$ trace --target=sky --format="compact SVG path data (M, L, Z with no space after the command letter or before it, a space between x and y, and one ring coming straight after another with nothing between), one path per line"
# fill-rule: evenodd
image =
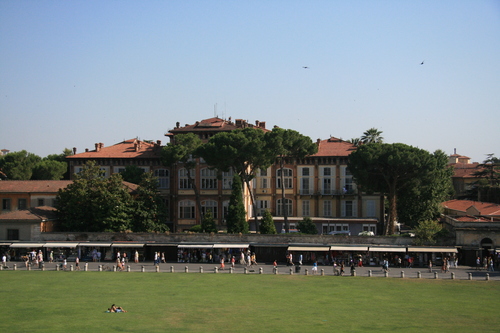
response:
M403 143L433 152L439 149L448 154L458 153L481 163L490 152L500 157L500 0L442 1L296 1L292 0L240 1L126 1L49 1L1 0L0 8L0 149L25 150L43 157L77 147L77 154L101 141L106 146L135 138L167 142L165 135L178 121L182 125L213 117L265 121L268 129L277 126L298 131L314 141L332 136L346 140L360 136L369 128L378 128L387 143Z

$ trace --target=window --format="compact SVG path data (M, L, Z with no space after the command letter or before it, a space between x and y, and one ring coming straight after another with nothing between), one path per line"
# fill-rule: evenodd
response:
M302 168L302 176L306 177L310 176L310 169L308 168Z
M209 211L212 213L212 217L215 219L219 218L218 217L218 206L216 201L212 200L204 200L206 201L202 201L201 204L202 214L204 215Z
M207 168L205 168L201 170L201 189L217 189L217 183L218 183L216 170Z
M310 211L310 201L308 200L303 200L302 203L302 216L308 217L306 216L311 216Z
M292 200L290 199L285 198L284 200L287 216L292 216ZM278 216L282 216L284 215L283 212L282 199L278 199L280 200L277 200L277 214Z
M11 199L2 199L2 210L6 210L10 211L11 209Z
M18 209L21 210L26 210L27 208L27 200L23 198L24 199L18 199Z
M38 202L38 205L36 206L45 206L45 199L43 198L39 198L37 202Z
M179 189L192 189L192 185L188 178L187 173L188 175L187 169L184 168L179 170Z
M375 217L376 215L376 204L375 200L367 200L366 203L366 216L369 217Z
M372 233L376 234L376 224L363 224L362 226L362 230L365 232L374 232Z
M182 219L194 219L195 217L195 202L190 200L184 200L179 202L179 218Z
M301 183L300 194L307 195L312 194L312 191L310 187L310 179L308 178L301 178Z
M293 188L293 172L291 169L285 168L283 170L283 179L284 187L285 189L289 189ZM282 188L281 183L282 179L281 178L281 169L277 170L277 188Z
M342 217L357 217L357 203L356 201L346 200L344 201L342 201Z
M331 217L332 215L332 201L330 200L327 200L323 201L323 216L326 217Z
M342 194L354 194L355 192L355 185L353 181L352 175L348 169L345 165L342 169L341 183L342 185Z
M270 204L269 200L258 200L257 203L257 212L258 216L263 216L265 211L270 209Z
M261 181L261 188L265 189L268 188L268 178L262 178Z
M155 170L154 171L154 175L158 180L158 188L162 189L166 189L170 187L169 184L169 171L166 169L157 169Z
M231 170L228 172L222 172L222 188L225 189L231 189L232 187L232 183L234 175L233 171Z
M19 240L19 229L7 229L7 240Z
M262 177L266 177L268 176L268 172L267 169L260 169L260 174L258 174Z
M222 202L223 207L222 205L223 211L223 223L225 223L225 219L227 218L229 207L229 201L227 200Z
M320 178L321 194L326 195L333 195L334 193L334 184L335 184L333 176L332 178L333 172L333 167L321 167L320 170Z

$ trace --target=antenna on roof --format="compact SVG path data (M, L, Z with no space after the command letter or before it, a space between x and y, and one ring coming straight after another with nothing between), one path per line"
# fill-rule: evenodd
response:
M214 106L214 117L217 117L217 103L215 103Z

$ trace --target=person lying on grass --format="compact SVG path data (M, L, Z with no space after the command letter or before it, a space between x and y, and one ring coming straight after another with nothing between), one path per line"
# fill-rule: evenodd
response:
M111 307L112 308L108 308L108 311L111 312L128 312L125 310L121 307L116 307L114 303Z

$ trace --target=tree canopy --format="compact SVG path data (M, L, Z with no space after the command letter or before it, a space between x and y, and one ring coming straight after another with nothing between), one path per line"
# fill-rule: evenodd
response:
M42 159L37 155L28 152L24 150L17 152L12 152L0 157L0 170L4 179L15 180L59 180L64 178L68 178L68 165L64 158L72 152L68 149L65 149L62 154L52 154Z
M228 212L226 219L227 223L227 229L228 233L249 233L249 228L248 223L246 220L246 216L242 193L242 186L241 181L239 176L234 175L232 187L231 195L229 203Z
M64 189L59 190L57 197L56 206L59 219L59 226L62 231L89 232L121 232L129 230L134 231L167 231L162 205L162 201L154 188L154 184L148 173L138 189L136 201L123 183L122 175L112 174L109 178L105 178L104 173L93 160L85 164L83 170L75 176L75 180Z
M500 204L500 159L494 156L494 154L487 154L487 158L478 166L478 171L473 174L478 179L474 184L472 196L473 201L474 200L495 203Z
M410 186L429 186L425 192L428 197L425 202L419 203L423 205L423 210L430 209L431 205L444 196L442 191L449 192L449 183L444 179L450 175L440 153L431 154L427 151L400 143L389 144L374 143L360 146L357 150L350 154L348 167L360 188L365 191L379 192L387 195L389 206L389 215L384 234L391 234L395 233L395 224L398 218L397 199L399 194L404 196L405 190L408 196L418 197L418 193L410 191Z
M277 234L277 233L273 218L271 214L268 210L265 210L260 223L259 230L261 234Z
M303 220L299 221L297 228L301 233L310 234L318 234L318 231L315 224L313 223L311 218L309 217L304 217Z

